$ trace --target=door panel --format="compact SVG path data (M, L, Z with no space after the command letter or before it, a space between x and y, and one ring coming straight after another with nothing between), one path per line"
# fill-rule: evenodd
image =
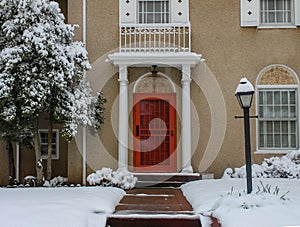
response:
M134 170L140 172L176 172L176 113L175 105L176 95L173 93L167 93L141 94L134 94L134 133L135 137L134 144Z

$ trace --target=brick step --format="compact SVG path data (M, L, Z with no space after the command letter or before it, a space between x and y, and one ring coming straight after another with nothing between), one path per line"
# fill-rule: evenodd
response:
M126 191L126 195L122 199L117 206L114 214L110 215L107 220L107 227L201 227L199 215L195 215L191 206L183 195L181 190L176 188L137 188L132 190Z
M144 174L134 174L138 179L138 180L135 187L137 188L144 187L180 187L181 185L191 181L200 180L201 178L199 174L173 174L175 175L169 174L164 174L146 173Z
M119 216L120 217L115 216L109 217L107 221L107 227L201 227L200 220L199 222L199 217L197 218L167 218L169 217L159 215L156 217L152 215L150 216L144 215L146 216L142 216L138 217L138 216L133 217Z

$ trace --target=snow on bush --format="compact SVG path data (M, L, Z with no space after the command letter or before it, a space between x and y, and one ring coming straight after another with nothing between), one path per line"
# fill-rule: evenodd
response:
M46 180L43 185L45 187L53 187L64 186L68 184L68 178L63 177L59 176L57 177L56 177L49 181Z
M277 157L265 158L261 165L253 164L252 167L252 177L257 178L293 178L300 179L300 151L294 151L282 157ZM223 178L246 178L246 167L245 165L239 168L235 168L234 171L230 168L227 168L224 172Z
M91 173L87 178L87 182L88 181L90 185L94 185L109 186L118 187L124 189L132 189L135 185L137 180L138 179L125 169L119 169L115 171L112 171L112 169L103 167L101 170L97 170L95 173Z

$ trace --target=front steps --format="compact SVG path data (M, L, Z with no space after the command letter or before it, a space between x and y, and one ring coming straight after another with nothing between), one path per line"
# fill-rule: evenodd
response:
M191 181L200 180L201 178L200 174L196 173L134 173L134 176L138 178L138 180L135 187L137 188L148 187L180 187L181 185Z
M199 216L194 214L191 206L183 195L180 189L172 188L139 188L137 189L129 190L117 206L115 213L109 216L107 220L107 227L178 227L201 227Z

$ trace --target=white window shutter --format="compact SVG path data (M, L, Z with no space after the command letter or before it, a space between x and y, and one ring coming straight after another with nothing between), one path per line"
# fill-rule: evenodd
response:
M171 3L171 23L188 23L189 21L189 1L187 0L172 0L170 1Z
M295 25L300 26L300 0L296 0L294 1L295 15Z
M258 26L259 24L259 0L240 0L241 20L241 26L244 27L249 27Z
M137 0L119 0L119 16L120 24L132 23L136 23L136 19L137 15L136 14L137 4Z

